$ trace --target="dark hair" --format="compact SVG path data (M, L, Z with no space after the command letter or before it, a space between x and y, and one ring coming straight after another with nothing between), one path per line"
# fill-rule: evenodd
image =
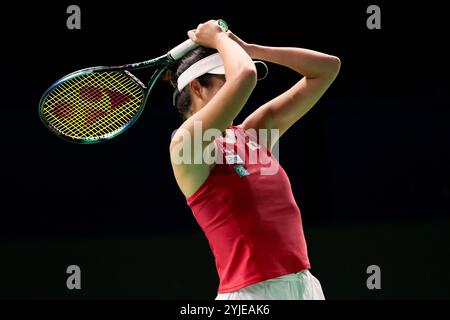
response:
M181 114L184 120L188 118L191 102L189 86L184 87L180 92L177 87L177 81L179 76L187 69L193 64L202 59L217 52L217 50L204 47L199 47L188 53L186 56L185 56L178 62L169 67L167 75L168 80L169 80L174 88L173 101L174 106L176 107ZM209 74L205 74L197 78L201 86L208 87L212 84L211 78L216 75Z

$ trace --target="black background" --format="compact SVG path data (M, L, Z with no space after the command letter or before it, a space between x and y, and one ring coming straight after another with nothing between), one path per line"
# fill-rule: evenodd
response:
M170 136L181 122L171 103L171 88L162 81L153 91L143 115L127 132L108 142L95 145L76 145L65 142L50 133L39 120L37 110L39 97L55 80L75 70L95 65L116 65L145 60L159 55L186 39L186 31L211 18L223 18L237 35L247 41L266 45L304 47L336 55L342 60L341 74L318 104L285 135L280 143L280 161L288 173L303 217L314 272L322 282L328 298L448 298L450 281L446 271L450 265L449 253L450 167L449 53L446 47L448 28L443 4L438 2L416 4L409 2L384 3L298 2L282 0L267 3L236 1L161 3L129 1L52 2L26 3L12 0L4 3L1 26L3 73L0 115L1 159L0 249L3 253L2 273L6 280L0 291L2 297L61 298L81 297L92 298L213 298L217 284L214 263L206 242L173 178L168 155ZM285 68L271 64L268 78L260 82L236 124L256 107L295 84L297 76ZM65 266L78 263L86 273L87 288L76 294L65 289ZM367 290L365 269L370 264L381 265L384 288L376 292ZM82 30L68 30L66 9L71 3L81 6ZM382 30L368 30L366 9L371 3L381 6ZM151 74L138 74L145 81Z

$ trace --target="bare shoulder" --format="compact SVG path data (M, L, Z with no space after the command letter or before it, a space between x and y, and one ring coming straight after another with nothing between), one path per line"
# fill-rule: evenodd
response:
M215 162L207 161L210 159L205 159L204 155L212 152L201 152L200 156L195 156L195 149L190 139L184 139L183 135L175 134L171 141L169 149L171 163L174 175L178 185L184 196L188 198L196 192L206 180L214 167Z

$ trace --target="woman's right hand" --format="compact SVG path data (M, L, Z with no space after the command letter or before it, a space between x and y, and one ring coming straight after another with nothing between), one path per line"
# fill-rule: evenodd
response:
M224 32L217 22L217 20L210 20L206 22L199 24L197 28L192 30L188 31L188 35L191 40L196 43L202 46L216 49L217 41L223 36L227 36L226 32Z

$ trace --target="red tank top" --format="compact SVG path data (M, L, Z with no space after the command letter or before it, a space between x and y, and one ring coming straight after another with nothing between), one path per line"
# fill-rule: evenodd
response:
M255 283L310 268L300 212L293 195L288 176L271 153L258 143L257 137L239 127L233 126L226 129L235 133L235 139L230 141L221 137L215 140L217 153L225 161L215 165L207 179L193 195L187 198L187 202L207 238L215 259L216 266L220 281L218 292L223 293L234 291Z

